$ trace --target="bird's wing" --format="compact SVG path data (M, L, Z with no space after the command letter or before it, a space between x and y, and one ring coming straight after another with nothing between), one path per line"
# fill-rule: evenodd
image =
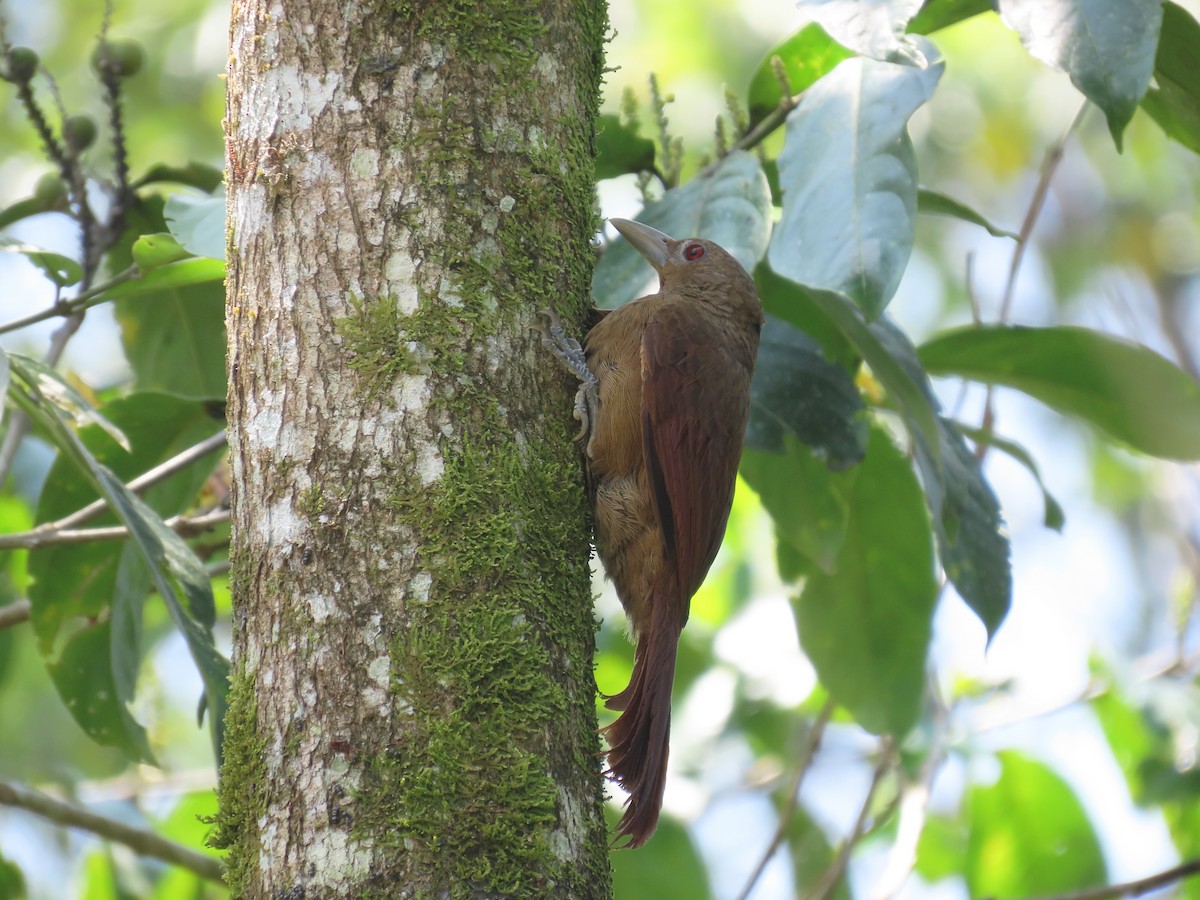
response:
M651 488L668 555L676 567L684 607L701 584L720 546L730 506L746 418L746 399L738 381L737 364L724 353L714 327L687 302L666 304L654 313L644 331L641 349L643 450Z

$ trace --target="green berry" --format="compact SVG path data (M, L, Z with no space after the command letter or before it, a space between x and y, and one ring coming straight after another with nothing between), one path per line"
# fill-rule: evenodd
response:
M16 47L9 50L7 61L7 70L6 77L17 83L24 83L30 81L36 72L39 62L39 55L33 50L26 47Z
M97 133L97 126L95 120L90 116L81 114L70 116L64 121L62 129L63 138L69 149L75 153L81 152L89 147L95 140Z
M105 42L98 44L91 57L91 63L94 70L101 74L111 74L121 78L135 75L141 68L144 62L144 50L138 42L128 39Z
M49 172L40 177L34 189L34 196L44 208L50 209L65 208L68 196L68 188L61 176L53 172Z

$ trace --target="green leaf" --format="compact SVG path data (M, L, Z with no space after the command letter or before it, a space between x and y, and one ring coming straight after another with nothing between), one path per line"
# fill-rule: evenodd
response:
M845 493L847 481L837 477L808 449L789 439L785 452L763 452L750 448L743 451L739 472L755 492L774 521L777 542L800 554L827 574L836 572L838 554L844 542L849 514ZM795 560L780 569L789 569L789 576L798 575ZM806 574L812 566L803 565Z
M82 267L74 260L61 254L56 253L0 235L0 251L16 253L24 256L35 266L40 269L50 281L59 287L69 287L79 282L83 276Z
M204 399L223 399L225 394L224 265L219 259L193 258L155 268L138 279L115 287L107 295L118 299L115 310L125 349L135 376L137 390L166 391L180 396ZM166 230L162 197L147 197L131 210L125 236L110 254L115 266L122 265L127 255L132 263L131 247L140 236Z
M133 369L137 389L147 391L162 391L197 399L223 399L226 394L224 309L224 292L218 282L162 290L156 296L144 296L118 301L115 311L127 357ZM186 263L174 263L150 273L148 277ZM195 259L186 261L222 265L216 260Z
M963 823L945 816L931 815L927 819L918 840L915 870L926 882L934 882L961 874L967 846L967 834Z
M1141 104L1169 136L1195 152L1200 154L1200 23L1178 4L1168 1L1163 4L1163 21L1156 54L1153 83Z
M932 449L932 461L940 466L940 447L935 405L919 365L907 365L881 337L889 334L875 323L868 325L857 308L845 296L829 291L811 290L806 293L812 301L840 330L868 365L895 405L910 433L921 436Z
M837 477L845 479L849 518L845 539L837 556L833 575L819 572L810 575L795 605L801 644L831 696L850 711L857 722L869 731L903 736L919 719L932 617L937 594L930 527L921 491L907 459L878 427L872 431L866 458L858 467Z
M979 14L993 10L992 0L926 0L920 11L908 24L909 33L927 35L965 20Z
M115 747L131 760L155 763L144 728L134 719L116 687L113 668L108 662L112 639L112 622L101 621L72 635L55 659L47 661L47 669L55 686L72 716L88 736L101 745Z
M1143 0L999 0L1000 17L1017 34L1031 55L1051 66L1067 73L1075 87L1104 112L1116 146L1121 149L1123 132L1148 87L1155 63L1155 55L1162 18L1162 4Z
M647 849L637 852L613 852L609 854L612 869L613 897L676 897L703 900L712 896L705 867L686 830L675 820L664 815ZM615 826L617 819L611 804L605 807L610 829Z
M1074 792L1058 775L1042 764L1011 750L998 754L1002 774L992 786L973 786L967 798L969 830L965 869L968 892L972 897L1013 897L1060 894L1107 883L1106 865L1095 832Z
M1200 459L1200 386L1171 362L1145 347L1084 328L1065 326L1042 328L1007 326L970 326L937 335L920 348L920 358L931 374L955 375L971 380L1014 387L1061 412L1083 418L1116 439L1146 454L1169 459Z
M853 54L830 37L819 25L809 24L772 49L758 66L749 86L749 110L752 122L756 122L778 107L783 96L772 59L778 56L786 73L790 90L793 95L808 89L816 81Z
M782 452L786 435L793 435L810 448L831 469L840 470L860 462L865 451L867 430L862 399L849 375L842 367L824 360L821 345L783 320L768 316L761 335L756 369L751 388L751 413L745 440L748 446L771 452Z
M798 0L797 6L802 17L819 24L841 44L865 56L880 60L892 60L922 65L925 61L917 44L905 35L906 26L921 6L922 0Z
M1061 533L1065 520L1065 514L1061 506L1049 491L1043 481L1037 464L1027 449L1018 443L1001 437L992 432L972 427L960 422L956 421L951 423L956 430L976 443L992 447L1004 453L1024 466L1034 478L1043 495L1044 508L1043 523L1046 527Z
M1009 542L997 499L984 477L978 460L949 421L939 418L943 481L940 514L934 522L940 561L947 576L961 597L985 625L990 640L1003 622L1011 606L1012 584Z
M0 900L22 900L27 896L25 879L22 871L18 865L0 856Z
M612 178L623 174L654 170L655 148L653 141L640 136L636 126L622 123L618 115L604 114L599 117L596 136L596 179Z
M749 271L753 270L766 248L770 226L771 201L766 178L755 156L738 150L724 158L713 170L667 192L661 200L647 205L636 219L676 238L702 237L720 244ZM643 294L654 273L648 262L622 237L610 244L597 265L593 278L592 289L597 305L602 308L614 308Z
M1019 239L1016 233L998 228L973 209L946 195L924 188L918 188L918 212L952 217L985 228L993 237Z
M1143 777L1142 762L1156 755L1164 742L1161 735L1154 734L1142 710L1136 707L1111 688L1092 699L1090 705L1101 727L1112 754L1128 783L1130 795L1140 804L1145 802L1145 788Z
M164 233L141 235L133 244L131 248L134 262L143 272L192 256L170 233Z
M841 366L850 374L856 372L861 362L861 356L832 319L815 303L806 290L792 281L776 274L764 260L754 271L756 287L766 314L784 320L820 343L824 358Z
M911 252L917 200L916 160L905 126L911 114L931 97L944 67L940 62L925 69L858 58L845 61L814 85L788 117L784 149L779 158L780 185L783 191L783 213L770 239L769 260L774 271L806 287L840 292L850 296L871 320L882 311L895 292Z
M142 176L134 181L131 186L135 189L154 183L173 182L197 188L206 193L213 193L223 182L223 170L210 165L192 161L181 167L162 164L155 164Z
M143 500L128 490L113 469L99 461L84 441L68 425L68 419L44 398L38 388L38 376L13 359L14 384L8 395L45 430L62 455L57 465L73 464L90 485L90 496L101 495L127 529L172 617L183 634L205 686L214 751L219 758L229 663L216 650L211 630L216 615L210 584L202 566L185 542L165 525L160 515ZM52 645L61 625L83 616L85 633L89 615L102 623L108 599L99 585L109 578L108 596L118 587L130 584L128 577L118 583L117 562L83 573L73 597L38 593L58 570L43 559L41 573L29 593L35 608L35 622L45 654L53 652ZM121 671L120 678L128 679L131 630L130 618L136 611L126 609L120 628L105 644L117 643L122 655L110 664L112 672ZM149 401L130 397L130 409L159 421L152 407L181 402L169 397ZM48 517L56 515L58 503L65 503L64 491L44 489L40 513ZM94 430L85 435L89 440L104 441L101 433ZM111 695L115 698L121 683L114 677ZM108 452L116 460L120 451L110 445ZM61 652L65 656L72 644L69 639ZM55 607L68 602L68 609ZM98 545L81 545L89 550Z
M816 889L834 861L834 851L821 830L802 807L796 807L785 831L788 851L792 862L793 874L797 888L796 896L815 896ZM851 900L852 895L844 877L832 892L827 895L831 900Z
M1011 603L1011 581L1010 552L998 502L983 476L977 459L948 421L938 415L933 443L924 432L912 431L916 458L931 513L942 567L964 601L978 615L992 637L1006 616ZM939 407L910 339L886 317L869 326L889 354L919 386L935 414Z
M164 214L169 231L183 247L196 256L224 260L226 227L225 198L223 193L216 196L197 197L184 194L173 194L165 200Z
M1114 688L1093 700L1092 705L1114 755L1129 783L1131 795L1140 806L1194 806L1200 796L1200 771L1194 766L1180 765L1180 756L1193 741L1200 724L1200 688L1186 679L1155 679L1137 689L1137 705L1119 696Z
M225 272L224 263L219 260L204 258L192 258L161 266L132 279L116 283L101 294L97 302L130 298L162 291L198 285L223 283Z
M7 390L11 382L11 370L18 369L26 380L35 383L37 391L63 415L77 429L93 423L102 429L123 448L128 449L129 443L122 430L101 413L59 373L39 360L16 353L7 353L4 366L5 374L4 383Z
M68 208L65 196L56 196L52 195L42 196L35 195L15 202L9 206L0 211L0 229L5 228L17 222L33 216L49 212L63 212Z

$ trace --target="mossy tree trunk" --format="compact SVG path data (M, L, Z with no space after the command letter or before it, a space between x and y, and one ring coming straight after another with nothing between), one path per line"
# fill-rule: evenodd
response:
M550 305L577 322L588 297L593 225L593 132L606 22L603 0L378 0L237 0L232 11L228 120L230 420L234 486L235 663L217 839L227 847L234 894L253 897L606 896L610 891L594 715L593 626L587 564L586 511L570 416L572 386L540 345L538 309Z

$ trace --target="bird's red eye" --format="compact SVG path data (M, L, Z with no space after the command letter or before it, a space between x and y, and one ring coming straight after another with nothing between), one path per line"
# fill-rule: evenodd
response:
M705 249L701 244L694 243L687 246L684 251L685 258L689 261L694 261L702 258L705 254Z

